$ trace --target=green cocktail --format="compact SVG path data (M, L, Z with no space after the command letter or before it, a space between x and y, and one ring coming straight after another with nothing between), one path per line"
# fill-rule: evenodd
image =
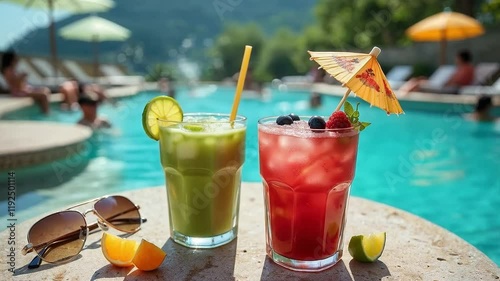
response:
M236 237L239 208L241 173L245 151L246 118L238 116L233 124L229 122L229 115L199 113L195 114L184 114L183 122L159 121L159 134L161 161L165 174L169 209L171 236L173 240L188 247L205 248L215 247L228 243Z

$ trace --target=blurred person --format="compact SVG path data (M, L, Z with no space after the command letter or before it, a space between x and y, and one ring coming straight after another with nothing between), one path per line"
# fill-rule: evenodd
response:
M267 92L264 88L262 83L257 82L254 80L253 71L252 67L248 66L247 72L245 78L243 87L243 91L242 95L247 97L248 98L254 98L261 99L266 98L267 94ZM232 79L235 83L237 85L239 78L240 72L236 72L232 77Z
M254 91L258 91L259 89L258 85L255 84L253 77L253 72L251 67L249 65L248 67L244 82L244 86L243 90ZM237 84L239 79L240 72L236 72L232 77L233 81Z
M312 82L315 83L325 83L325 77L327 74L326 70L325 70L322 68L313 67L310 72L310 74L312 77Z
M253 72L251 67L249 66L247 70L247 71L244 84L244 90L253 90L257 91L258 87L255 85L253 77Z
M165 77L161 77L158 81L158 86L159 90L163 93L167 93L169 88L169 82L167 78Z
M457 67L454 74L450 78L445 84L444 87L447 87L451 89L456 89L458 94L458 89L463 86L472 85L474 78L474 67L472 64L472 56L469 50L463 50L458 52L455 58L455 63ZM400 91L403 95L407 94L414 91L419 91L424 86L428 83L428 79L424 77L418 77L411 79L401 86Z
M445 86L458 87L466 86L472 84L474 80L474 73L475 69L472 63L472 57L471 53L467 50L463 50L458 52L455 58L455 64L458 66L455 72L445 85Z
M158 82L158 87L162 93L164 93L171 97L175 99L176 90L172 80L167 77L162 77Z
M93 93L97 96L99 104L100 103L105 101L109 99L108 98L101 87L95 84L90 84L82 83L76 80L77 79L72 79L61 83L59 90L63 95L68 96L72 96L79 97L86 93ZM76 108L70 105L71 110Z
M322 104L322 98L321 94L320 94L316 92L311 92L310 97L310 107L313 108L317 108L321 106Z
M89 92L81 94L78 100L78 103L82 112L83 116L78 122L78 124L90 127L90 128L95 129L111 128L111 123L104 118L100 118L97 113L98 109L99 99L98 95L95 93Z
M326 74L326 71L322 68L313 67L313 68L310 73L312 74L313 78L313 84L316 83L324 83L324 78ZM316 108L321 106L322 104L322 95L316 92L311 92L310 97L310 107L312 108Z
M493 107L492 98L489 96L480 96L475 106L475 110L473 113L466 116L469 119L480 122L492 122L500 120L498 119L500 118L496 118L491 114L491 110Z
M27 73L18 72L16 68L18 63L18 57L14 51L8 51L3 54L2 58L1 67L1 72L6 82L10 92L12 96L17 97L29 97L33 99L40 107L45 114L48 114L50 110L49 107L49 101L50 89L46 87L35 87L27 83Z

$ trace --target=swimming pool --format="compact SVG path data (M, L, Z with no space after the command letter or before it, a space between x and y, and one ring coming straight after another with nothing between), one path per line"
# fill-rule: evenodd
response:
M499 178L500 156L500 126L492 124L479 124L465 121L457 114L450 112L440 114L407 110L405 115L388 117L383 111L360 102L361 121L369 121L373 124L361 133L356 176L351 194L384 203L409 211L446 228L460 236L484 252L500 265L500 243L497 238L500 231L500 218L497 212L500 205L500 182ZM66 182L50 188L36 188L17 197L18 219L22 220L87 198L120 191L164 184L163 172L160 165L157 143L148 138L142 130L141 113L146 102L159 93L146 92L120 101L117 106L104 105L100 111L112 121L114 129L108 132L98 133L89 141L85 156L86 164L77 176ZM257 121L259 117L293 112L303 115L329 115L338 102L338 98L325 96L321 108L311 109L308 105L308 94L304 92L274 92L268 100L242 99L239 114L248 116L248 130L246 158L243 174L243 181L260 181L257 150ZM185 112L229 112L233 98L233 89L225 88L204 87L190 93L187 89L179 89L177 98ZM4 119L31 119L75 123L80 113L61 112L56 110L48 117L41 117L33 107L10 114ZM3 220L7 210L1 209L0 216Z

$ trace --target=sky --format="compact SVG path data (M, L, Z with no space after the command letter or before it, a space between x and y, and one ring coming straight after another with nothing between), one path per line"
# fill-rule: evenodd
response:
M14 41L35 28L48 26L48 15L46 10L27 9L19 5L11 4L0 2L0 50L4 50ZM57 21L69 15L68 13L60 12L54 13Z

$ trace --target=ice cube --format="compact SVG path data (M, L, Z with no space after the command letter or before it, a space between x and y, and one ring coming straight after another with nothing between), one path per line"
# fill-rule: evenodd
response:
M309 153L307 154L311 154L314 152L318 150L318 144L317 140L309 138L305 138L301 139L297 139L296 141L297 149L301 149L299 150Z
M204 140L204 144L208 147L214 147L216 143L216 138L212 137L206 137Z
M177 144L177 154L179 159L192 159L196 157L198 153L199 144L197 142L190 140L192 141L187 140L187 141Z
M291 150L294 146L295 138L285 135L283 135L278 137L278 144L277 144L279 148L277 149L286 150Z
M298 175L296 179L295 184L300 187L306 188L308 190L326 185L325 178L326 170L324 164L322 160L317 160L309 165L305 165Z

